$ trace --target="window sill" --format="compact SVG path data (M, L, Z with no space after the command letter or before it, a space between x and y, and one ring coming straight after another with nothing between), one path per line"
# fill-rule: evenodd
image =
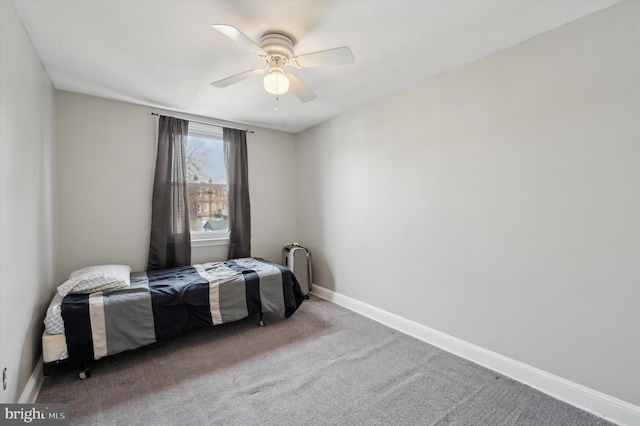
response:
M191 239L191 248L197 247L220 246L225 245L229 245L229 237L214 237L210 238Z

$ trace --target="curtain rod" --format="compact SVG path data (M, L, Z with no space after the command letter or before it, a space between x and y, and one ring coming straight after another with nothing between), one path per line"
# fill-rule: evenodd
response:
M200 124L212 126L217 127L223 128L226 126L223 126L215 124L203 122L192 120L186 120L188 121ZM247 133L255 133L254 131L246 129L232 128L231 129L243 131ZM151 112L151 115L158 116L160 116L160 114ZM178 118L176 117L171 117L174 118Z

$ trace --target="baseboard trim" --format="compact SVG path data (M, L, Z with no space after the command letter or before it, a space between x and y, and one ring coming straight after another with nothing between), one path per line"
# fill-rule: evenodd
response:
M28 380L22 393L17 403L34 404L36 401L44 380L43 367L43 362L41 358L37 363L31 375Z
M640 407L634 405L515 360L454 337L347 296L325 288L314 283L312 289L312 294L351 310L385 325L449 352L512 378L556 398L614 423L627 426L640 425Z

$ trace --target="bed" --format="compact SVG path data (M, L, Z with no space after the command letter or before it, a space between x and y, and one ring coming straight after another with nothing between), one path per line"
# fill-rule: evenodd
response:
M67 360L81 366L80 379L88 376L87 364L104 357L145 346L195 327L212 326L239 320L252 315L260 315L259 325L263 325L262 313L282 311L288 319L302 303L304 296L296 278L288 268L259 258L244 258L154 271L129 273L125 284L100 291L80 290L68 294L62 290L66 284L59 287L47 310L42 340L45 369L52 364Z

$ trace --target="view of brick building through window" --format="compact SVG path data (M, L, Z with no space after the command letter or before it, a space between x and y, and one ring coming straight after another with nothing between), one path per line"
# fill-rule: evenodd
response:
M223 231L228 229L227 185L215 183L210 179L206 182L199 181L198 176L194 176L189 182L187 187L189 204L188 208L189 212L190 228L192 232L203 231Z
M187 188L189 219L191 232L211 232L228 230L228 190L224 160L222 133L220 128L190 122L187 142L186 159L187 177Z

